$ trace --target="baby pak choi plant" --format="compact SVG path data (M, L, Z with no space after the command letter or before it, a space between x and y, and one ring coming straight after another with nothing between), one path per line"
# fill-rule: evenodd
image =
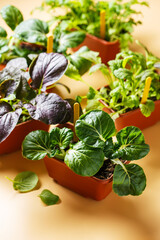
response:
M76 122L75 127L75 132L80 141L76 142L73 141L73 131L70 129L65 127L61 129L57 127L53 128L49 133L41 130L30 132L25 138L22 145L23 156L28 159L33 160L38 160L42 159L46 156L50 158L56 158L62 161L75 173L82 176L93 176L99 178L103 175L103 179L105 177L104 173L110 163L113 168L113 189L119 196L130 195L140 195L146 187L146 177L142 168L135 163L128 164L128 161L138 160L146 156L149 151L149 147L145 142L142 132L138 128L131 126L127 127L116 133L114 122L108 114L100 110L94 110L88 112L80 117Z

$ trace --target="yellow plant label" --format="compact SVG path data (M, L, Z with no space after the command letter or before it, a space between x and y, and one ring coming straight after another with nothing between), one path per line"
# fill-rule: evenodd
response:
M53 35L49 35L47 39L47 53L49 53L53 52Z
M105 39L105 10L102 10L100 13L100 37L103 39Z
M147 77L145 83L145 85L143 95L141 101L142 105L143 104L147 101L148 96L151 83L152 79L151 77Z

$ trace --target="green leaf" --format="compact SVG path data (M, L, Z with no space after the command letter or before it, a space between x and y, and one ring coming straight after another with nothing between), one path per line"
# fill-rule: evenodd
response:
M112 71L113 72L118 69L121 68L122 68L122 66L123 60L121 59L119 60L112 60L108 62L108 64L110 67L110 68Z
M88 92L87 95L87 99L93 99L95 97L96 93L95 89L91 87L90 87Z
M7 37L7 33L5 29L0 26L0 37L5 37L3 38Z
M76 80L77 81L82 81L81 75L80 75L78 70L73 64L69 63L68 67L65 73L65 75L72 79Z
M103 164L104 160L104 155L102 150L100 149L92 149L91 147L87 146L82 142L79 142L73 146L73 149L69 149L66 153L66 155L64 159L64 161L69 168L76 173L82 176L93 176L95 172L96 174Z
M124 160L136 160L140 159L144 157L148 154L149 150L149 145L145 144L144 136L140 129L136 127L132 126L128 126L130 127L126 127L119 131L116 136L117 140L117 151L114 151L116 152L112 154L112 159L120 158Z
M85 33L84 33L80 31L76 31L72 32L67 34L68 33L62 33L61 37L60 38L59 43L58 52L64 52L68 49L66 48L73 48L77 46L82 42L83 42L83 41L85 37Z
M80 117L80 119L76 121L75 127L76 133L79 139L85 143L85 144L90 146L92 147L103 148L105 143L106 139L110 138L115 132L115 126L113 121L111 117L106 112L99 110L95 110L88 112Z
M22 22L16 27L15 32L16 36L22 41L29 42L29 43L33 43L46 46L47 44L47 38L46 34L49 32L49 28L47 23L38 19L30 19Z
M88 71L92 64L92 61L83 57L82 54L83 53L85 53L85 55L89 52L90 54L90 49L89 51L88 47L84 46L82 47L77 51L73 54L68 57L68 58L72 64L77 68L75 69L78 69L79 74L82 75Z
M0 12L2 16L2 17L8 26L13 30L15 30L16 26L20 24L23 20L23 16L21 12L15 7L11 5L6 5L8 6L4 6L1 10Z
M105 142L104 150L104 154L106 158L111 159L111 157L114 152L114 147L113 140L114 139L110 138L106 140L108 141Z
M108 75L109 73L109 71L106 65L101 63L100 63L93 65L89 70L89 74L91 74L99 70L105 75Z
M100 65L101 61L101 58L97 56L99 56L99 52L91 51L85 51L87 52L82 52L80 55L80 56L89 61L96 64L97 63L98 64L99 63Z
M56 204L59 200L59 196L58 196L54 194L50 191L48 189L44 189L39 196L44 203L48 206Z
M130 108L131 109L135 107L139 107L139 104L140 100L138 96L132 94L132 95L127 96L124 100L123 103L125 106L126 107Z
M130 79L131 78L133 74L130 70L121 68L120 68L116 70L115 69L113 73L115 77L119 79L124 80L129 78Z
M5 38L0 38L0 53L3 53L2 48L2 47L6 47L7 43L8 45L8 40ZM8 50L8 49L7 48L7 50Z
M142 113L145 117L149 117L154 110L155 109L155 105L153 101L148 99L145 104L140 104L139 106Z
M7 179L13 182L13 185L14 189L18 191L24 193L22 192L27 192L33 190L36 186L38 182L38 176L33 172L29 171L25 171L20 173L13 179L15 180L12 180L7 177Z
M57 127L56 127L52 129L50 133L51 144L54 146L58 145L61 149L66 149L69 145L71 141L73 138L73 134L72 130L65 127L61 129Z
M22 144L22 152L24 157L30 160L40 160L44 158L47 154L50 155L52 155L53 152L52 151L50 148L50 137L49 133L42 130L37 130L28 134L25 138Z
M140 195L142 193L146 186L146 177L142 168L139 166L135 164L130 164L123 166L118 164L115 168L113 178L113 188L114 192L118 194L120 196L125 196L130 194L136 196L136 195Z

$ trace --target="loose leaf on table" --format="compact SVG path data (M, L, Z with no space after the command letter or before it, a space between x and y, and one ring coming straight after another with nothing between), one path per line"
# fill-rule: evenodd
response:
M92 147L98 147L103 148L105 143L106 139L112 137L115 132L115 126L113 121L111 117L106 113L102 111L98 110L92 110L94 111L89 111L89 112L81 116L79 120L77 120L75 127L77 137L87 145L91 146Z
M52 151L50 147L50 136L48 132L41 130L37 130L29 133L25 138L22 144L22 152L24 157L30 160L40 160L44 158L47 154L52 155L53 152Z
M68 49L66 48L73 48L77 46L81 43L82 43L85 38L85 33L84 33L80 31L74 31L70 33L63 33L63 31L59 40L59 45L57 51L58 52L64 52Z
M154 110L155 109L155 105L153 101L148 99L146 102L147 103L141 104L139 105L141 106L139 106L142 113L145 117L149 117Z
M57 53L51 53L49 54L45 53L41 53L32 63L29 70L31 77L32 81L31 86L36 89L39 89L41 86L41 91L45 91L47 86L53 85L56 82L62 77L67 68L68 62L66 58L62 55Z
M0 26L0 37L4 37L3 38L7 37L7 33L5 29Z
M52 205L56 204L59 200L59 196L58 196L54 194L50 191L48 189L44 189L39 196L44 203L49 206Z
M103 152L100 148L98 149L94 149L90 147L85 145L82 141L79 142L73 146L73 149L69 149L66 153L64 160L64 161L68 167L76 173L82 176L93 176L95 172L96 174L103 164L104 160L104 156Z
M128 126L130 127L126 127L119 131L116 136L117 140L117 146L116 144L117 149L118 150L114 152L111 157L112 159L119 158L123 159L124 160L136 160L140 159L144 157L148 154L149 150L149 145L145 144L144 136L140 129L136 127L132 126Z
M14 189L20 192L25 193L23 192L28 192L34 189L36 186L38 182L38 176L33 172L29 171L25 171L20 173L13 179L15 180L12 180L7 177L7 179L11 180L13 183L13 185Z
M40 45L46 46L47 44L47 38L46 34L49 32L49 28L47 23L38 19L29 19L22 22L16 27L15 31L15 35L22 41L28 42L30 43L34 43Z
M13 30L17 27L16 26L20 24L23 20L23 16L21 12L15 7L11 5L7 5L3 7L0 12L2 17L8 26Z
M54 146L58 145L61 149L66 149L69 145L71 141L73 138L73 134L72 130L65 127L61 129L57 127L56 127L51 130L50 135L51 144Z
M38 95L27 104L24 104L24 106L28 111L31 117L36 120L39 120L47 124L51 124L64 123L68 121L71 117L71 108L70 104L66 101L64 100L56 94L55 93L51 93L47 94L43 93Z
M10 134L13 130L17 124L20 116L22 112L22 110L20 109L16 109L14 112L11 106L7 103L5 102L1 102L0 105L0 142L4 141Z
M142 193L146 186L146 178L143 169L139 166L135 164L131 164L125 165L123 166L118 164L115 168L113 178L113 188L114 192L118 194L120 196L125 196L130 194L136 196L136 195L140 195Z

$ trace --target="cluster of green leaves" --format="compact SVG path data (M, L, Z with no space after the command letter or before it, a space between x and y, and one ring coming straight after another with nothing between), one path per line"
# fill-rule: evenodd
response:
M43 159L46 155L49 157L55 157L60 159L64 159L64 161L69 168L76 173L82 176L92 176L96 174L103 165L105 161L111 160L115 166L113 177L113 190L120 196L131 194L132 195L140 195L145 188L146 184L146 178L142 168L136 164L125 164L120 160L126 160L131 161L140 159L147 155L149 151L149 146L145 142L142 132L137 127L127 127L123 129L116 134L116 142L113 141L113 135L115 135L115 126L113 121L108 114L100 110L94 110L82 115L75 125L75 131L79 140L76 144L72 141L73 137L73 133L71 129L65 128L60 129L58 128L53 128L50 133L40 130L34 131L28 134L25 138L22 145L23 156L31 160L38 160Z
M101 99L107 104L109 108L113 109L117 115L135 109L139 107L143 115L147 117L154 111L154 101L160 99L160 76L156 70L156 64L160 59L159 59L153 55L146 49L146 56L140 53L129 51L123 51L116 56L115 60L109 61L109 65L110 69L108 70L106 66L100 64L93 66L90 70L91 73L98 69L104 71L109 78L110 83L108 87L104 87L97 91L91 88L87 96L88 100L87 110L93 109L97 107L101 110L104 106L98 101ZM151 77L152 79L151 85L146 103L142 104L141 99L144 91L145 83L147 77Z
M35 19L23 20L23 16L19 9L11 5L7 5L2 8L0 12L2 17L6 23L11 29L13 31L13 35L11 37L7 38L7 32L1 26L0 29L0 63L2 63L11 59L18 57L24 57L28 59L29 62L30 58L29 55L32 54L39 53L46 50L47 40L47 36L45 35L49 32L49 28L47 23L38 19ZM33 45L24 44L29 43Z
M7 5L1 9L1 13L2 17L10 28L14 31L13 35L9 38L7 38L7 32L0 26L0 63L6 62L13 58L20 57L25 57L29 63L39 52L46 51L47 41L47 36L46 36L49 31L49 27L47 23L38 19L31 19L23 21L23 17L21 12L15 7L10 5ZM71 55L67 52L68 48L72 48L77 46L83 41L85 37L85 33L79 31L71 32L67 30L67 26L65 23L61 23L55 30L54 35L54 41L53 52L63 53L69 61L69 65L66 74L69 77L79 81L83 81L81 76L88 71L92 64L98 63L100 61L99 54L95 52L91 51L86 47L82 47L79 51Z
M38 177L36 173L29 171L25 171L16 175L16 176L13 180L7 177L6 178L12 182L13 182L13 188L21 193L25 193L31 191L35 189L38 183ZM53 205L57 203L59 201L59 197L47 189L44 189L39 196L44 203L49 206L49 205Z
M107 1L100 1L96 2L92 0L80 0L76 1L70 0L45 0L42 5L40 9L45 9L47 6L47 10L51 13L52 18L52 22L57 20L59 24L56 31L56 39L58 30L60 34L59 25L63 25L68 30L74 29L81 30L86 33L86 32L95 36L100 37L100 13L103 9L106 13L106 20L105 18L106 30L105 39L108 41L120 40L121 48L125 48L128 47L128 42L132 41L132 37L131 34L135 25L141 24L141 22L133 19L133 16L141 14L141 12L135 10L133 5L143 5L148 6L147 2L143 1L135 0L130 0L126 2L121 0ZM65 13L58 16L57 15L53 16L54 10L57 8L61 8L66 10Z
M29 119L33 119L41 121L47 124L54 124L62 122L67 122L71 117L71 112L72 112L70 104L55 93L51 93L47 94L45 91L47 87L53 84L59 80L66 70L68 63L67 59L63 55L56 53L40 53L38 57L31 64L28 72L28 66L25 58L17 58L9 61L4 69L0 73L0 142L4 141L10 134L14 129L19 122L28 120ZM28 81L32 82L29 85Z

